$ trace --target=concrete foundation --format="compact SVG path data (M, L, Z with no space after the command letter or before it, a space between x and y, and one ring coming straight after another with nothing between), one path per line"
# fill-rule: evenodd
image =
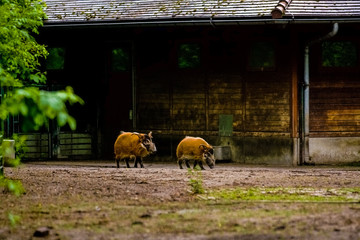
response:
M265 138L257 137L227 137L211 136L209 137L199 136L204 138L208 143L218 148L227 150L230 148L231 161L246 164L282 165L289 166L296 165L298 160L296 156L294 161L294 142L293 138L279 137L269 137ZM156 158L174 161L176 161L176 147L183 137L181 136L167 136L164 135L158 136L154 140L158 149L157 156ZM295 151L297 151L297 144L295 147Z
M360 137L337 137L335 138L311 138L309 141L309 148L311 160L313 162L316 164L347 164L351 163L360 162Z

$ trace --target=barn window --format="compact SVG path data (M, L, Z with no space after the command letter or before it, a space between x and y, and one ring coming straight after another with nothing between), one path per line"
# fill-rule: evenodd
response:
M123 47L119 48L116 48L112 49L111 56L111 68L113 72L125 72L130 70L130 53L129 48Z
M354 43L347 41L339 41L335 42L329 41L327 41L322 43L322 66L325 67L353 67L357 65L358 56L357 55L358 51L356 46Z
M198 44L182 44L179 46L178 57L178 67L182 69L189 68L195 68L200 66L200 45Z
M255 42L251 44L248 66L249 70L260 71L265 71L274 70L275 68L275 47L273 43L271 42Z
M55 47L51 48L49 48L47 49L49 53L49 54L46 60L46 69L49 70L60 70L64 69L65 61L65 48Z

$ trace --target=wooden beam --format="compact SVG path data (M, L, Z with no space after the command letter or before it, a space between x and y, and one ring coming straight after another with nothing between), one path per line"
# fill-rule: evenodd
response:
M297 51L295 50L292 55L291 62L292 60L292 65L291 70L292 68L291 78L292 82L291 91L291 135L294 139L299 137L299 107L298 102L299 104L298 96L299 92L298 87L298 72ZM292 42L294 42L295 46L298 46L297 42L296 33L292 32ZM293 48L297 50L297 47Z

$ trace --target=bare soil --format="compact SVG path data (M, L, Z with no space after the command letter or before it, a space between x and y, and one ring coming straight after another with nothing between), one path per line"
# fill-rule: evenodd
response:
M302 203L295 202L239 202L233 204L203 200L189 191L189 181L191 177L186 169L180 170L175 163L144 163L146 169L132 168L116 168L114 162L102 161L83 161L79 162L29 162L17 168L5 168L5 175L10 178L22 180L26 192L23 196L17 197L5 191L0 192L0 239L184 239L360 239L360 202L319 203L315 202ZM225 163L216 165L215 169L202 171L203 186L206 190L239 187L304 187L323 189L360 188L360 167L283 167L247 166L236 164ZM11 227L8 218L8 213L21 217L19 223Z

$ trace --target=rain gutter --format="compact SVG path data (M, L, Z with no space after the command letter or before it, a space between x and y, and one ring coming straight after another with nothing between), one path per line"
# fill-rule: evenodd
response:
M333 37L337 34L339 27L337 22L333 24L333 30L322 37L309 42L305 47L304 54L304 81L302 90L302 99L303 97L302 105L303 103L302 110L302 137L301 164L312 164L311 159L309 153L309 132L310 134L309 125L310 119L309 117L310 113L309 108L310 104L309 103L309 96L310 98L309 91L310 82L309 73L309 50L312 45Z
M208 19L197 19L175 20L166 20L144 21L98 21L94 20L86 22L82 21L62 21L61 23L49 22L44 22L43 28L67 28L90 27L152 27L175 26L204 26L209 25L213 26L230 25L255 25L278 24L297 24L332 23L360 23L360 18L320 18L298 19L291 18L287 19L286 18L276 19L216 19L210 18Z

